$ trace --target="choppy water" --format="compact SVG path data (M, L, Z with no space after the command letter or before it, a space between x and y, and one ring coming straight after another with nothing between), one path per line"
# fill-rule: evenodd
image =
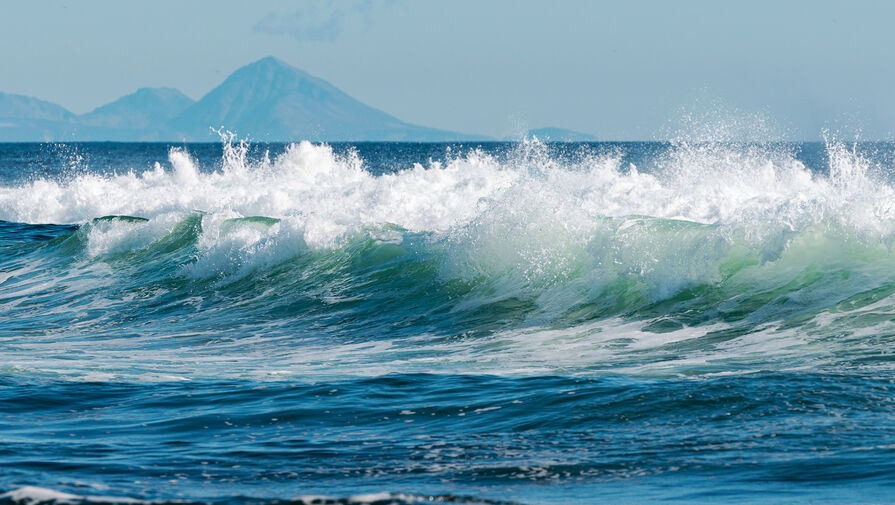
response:
M225 503L331 499L333 503L645 503L660 502L895 503L895 250L895 144L663 143L545 144L534 142L480 145L398 144L318 145L2 144L0 150L0 494L0 503L151 500Z

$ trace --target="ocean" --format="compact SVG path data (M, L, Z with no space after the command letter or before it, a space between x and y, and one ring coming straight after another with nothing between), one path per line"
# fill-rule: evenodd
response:
M214 144L114 143L0 144L0 504L164 503L283 504L895 503L895 143L820 142L466 143L265 144L230 141Z

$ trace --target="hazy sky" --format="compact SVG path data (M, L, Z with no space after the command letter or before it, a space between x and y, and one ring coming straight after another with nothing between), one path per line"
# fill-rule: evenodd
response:
M895 2L759 1L740 2L465 1L220 1L38 1L3 1L0 19L0 91L37 96L82 113L143 86L172 86L197 100L238 67L270 54L327 80L362 101L412 123L499 137L530 127L559 126L595 134L604 139L657 139L705 121L741 125L762 124L772 137L817 138L825 127L848 136L862 131L862 137L895 139Z

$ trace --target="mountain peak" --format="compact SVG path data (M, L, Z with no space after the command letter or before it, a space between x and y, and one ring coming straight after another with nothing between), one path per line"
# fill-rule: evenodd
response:
M175 88L167 87L141 87L136 90L133 95L151 95L174 96L172 95L181 96L187 98L184 94Z
M291 74L296 75L300 75L306 77L310 77L310 75L294 66L289 64L284 61L272 56L269 56L255 61L237 69L231 76L250 74L252 75L261 74L270 76Z
M144 87L81 116L81 120L85 125L112 128L124 128L139 129L150 128L176 116L194 102L177 89L167 87L155 88Z
M282 67L295 68L280 59L273 56L268 56L252 62L244 67L263 66L271 66Z

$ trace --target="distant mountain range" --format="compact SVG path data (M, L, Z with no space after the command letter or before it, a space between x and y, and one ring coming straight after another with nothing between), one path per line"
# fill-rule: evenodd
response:
M0 141L211 141L220 138L212 129L233 132L240 138L258 141L292 141L305 139L315 141L452 141L493 140L486 136L458 133L406 123L382 111L364 104L327 82L272 57L267 57L238 69L198 101L194 101L174 88L143 88L85 114L76 115L58 105L27 96L0 93ZM544 140L566 140L564 135L535 135ZM582 136L587 134L553 128L533 131L567 132Z

